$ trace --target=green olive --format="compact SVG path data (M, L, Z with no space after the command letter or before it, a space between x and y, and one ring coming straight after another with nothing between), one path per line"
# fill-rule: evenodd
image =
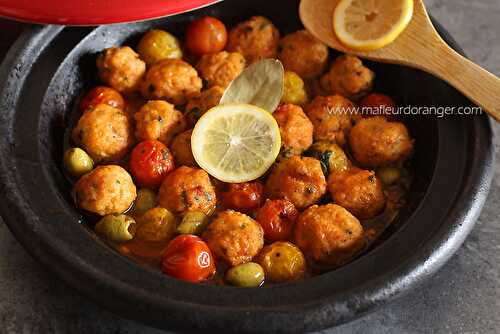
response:
M79 148L70 148L65 152L64 157L64 164L66 169L72 176L79 177L89 172L93 169L94 163L91 157L83 150Z
M140 41L138 47L138 52L141 58L149 65L153 64L158 61L164 59L181 59L183 55L179 41L176 37L169 33L162 30L154 29L145 34Z
M132 209L134 213L138 214L142 214L149 210L150 209L155 207L156 203L156 193L153 191L147 188L143 188L138 190L136 199L134 203L133 209Z
M128 241L134 238L135 233L136 229L136 224L135 220L131 217L126 215L121 214L119 215L108 215L103 217L95 226L95 232L100 235L111 241L118 242L123 242Z
M177 228L177 232L181 234L187 234L200 235L204 230L208 224L208 216L201 212L187 212L181 222Z
M138 220L139 224L136 234L137 238L145 241L154 242L163 242L171 240L176 235L177 221L175 217L171 212L164 208L156 207L145 212Z
M230 268L227 272L225 277L228 282L232 285L240 287L259 287L264 282L265 276L263 268L258 264L253 262L250 262Z
M314 143L308 151L309 155L319 160L321 163L325 175L331 173L344 171L348 169L350 165L350 161L341 147L334 143L324 141L320 141Z
M386 185L391 185L398 181L400 179L401 175L401 171L399 168L395 167L381 167L377 169L376 173L380 180Z

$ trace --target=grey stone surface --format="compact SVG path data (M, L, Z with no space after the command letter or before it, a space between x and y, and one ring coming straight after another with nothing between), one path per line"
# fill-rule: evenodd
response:
M440 272L421 287L378 311L356 321L337 328L323 331L324 334L355 333L500 333L500 155L496 156L496 175L487 203L476 227L461 249L444 267ZM4 223L0 221L0 333L10 334L19 333L76 333L120 333L124 334L141 333L165 333L118 317L81 297L55 277L48 273L30 257L11 235ZM429 10L452 34L472 59L496 74L500 76L500 0L426 0ZM500 149L500 125L495 125L496 145Z

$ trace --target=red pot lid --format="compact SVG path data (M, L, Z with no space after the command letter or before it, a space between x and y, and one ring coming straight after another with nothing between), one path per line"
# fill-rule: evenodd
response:
M161 17L180 13L212 4L222 0L42 0L0 0L0 16L17 20L36 23L70 25L94 25L137 21Z

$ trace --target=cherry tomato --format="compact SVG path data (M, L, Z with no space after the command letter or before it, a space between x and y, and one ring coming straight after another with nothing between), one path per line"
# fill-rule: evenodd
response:
M227 31L225 25L219 20L213 17L206 16L192 22L188 27L186 33L186 46L193 54L200 55L214 53L216 53L223 50L227 41Z
M146 187L155 188L159 186L167 174L174 169L174 162L172 154L164 144L155 140L151 140L147 141L143 141L136 146L131 153L130 166L132 174L139 185Z
M264 231L264 236L267 241L279 241L290 240L293 232L294 225L298 215L298 212L294 205L289 201L285 199L279 199L275 200L267 200L263 207L259 209L256 216L256 220L260 223Z
M359 104L360 108L365 108L365 110L362 110L365 116L381 116L385 115L387 116L394 117L393 111L395 107L394 101L388 96L384 94L376 93L372 93L363 98Z
M223 206L228 209L233 209L240 212L247 213L252 211L260 207L264 198L264 186L258 180L253 182L250 182L234 184L226 184L223 190L220 194Z
M103 86L99 86L92 89L85 95L80 104L80 109L82 113L89 109L93 108L99 104L106 104L115 108L123 110L125 105L125 101L119 92L114 89L107 87Z
M215 266L212 254L206 243L199 237L192 235L180 235L171 241L164 252L162 260L162 269L165 274L183 280L194 282L200 282L212 276L215 272Z

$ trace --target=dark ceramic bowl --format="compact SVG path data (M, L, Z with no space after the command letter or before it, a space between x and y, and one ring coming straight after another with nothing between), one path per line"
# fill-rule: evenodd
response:
M166 329L209 329L226 332L303 332L326 328L354 319L414 287L438 270L457 249L471 230L485 200L491 180L493 151L491 127L487 116L456 117L408 116L408 124L417 146L414 162L416 174L408 204L377 246L353 262L335 271L299 282L249 289L191 284L173 279L139 265L118 254L100 240L83 224L70 196L70 185L62 172L63 135L74 103L83 91L96 83L95 54L104 48L123 43L134 45L141 34L152 27L160 26L181 36L188 22L201 15L214 15L231 24L258 14L269 16L285 34L301 27L297 14L298 1L231 0L191 13L147 22L89 28L36 27L21 37L5 59L0 72L0 184L2 188L0 204L1 214L15 236L32 255L76 289L99 304L123 316ZM467 106L471 103L450 86L423 72L399 66L368 63L378 73L376 90L391 94L400 105L448 106ZM456 44L438 24L438 29L445 39L456 48Z

